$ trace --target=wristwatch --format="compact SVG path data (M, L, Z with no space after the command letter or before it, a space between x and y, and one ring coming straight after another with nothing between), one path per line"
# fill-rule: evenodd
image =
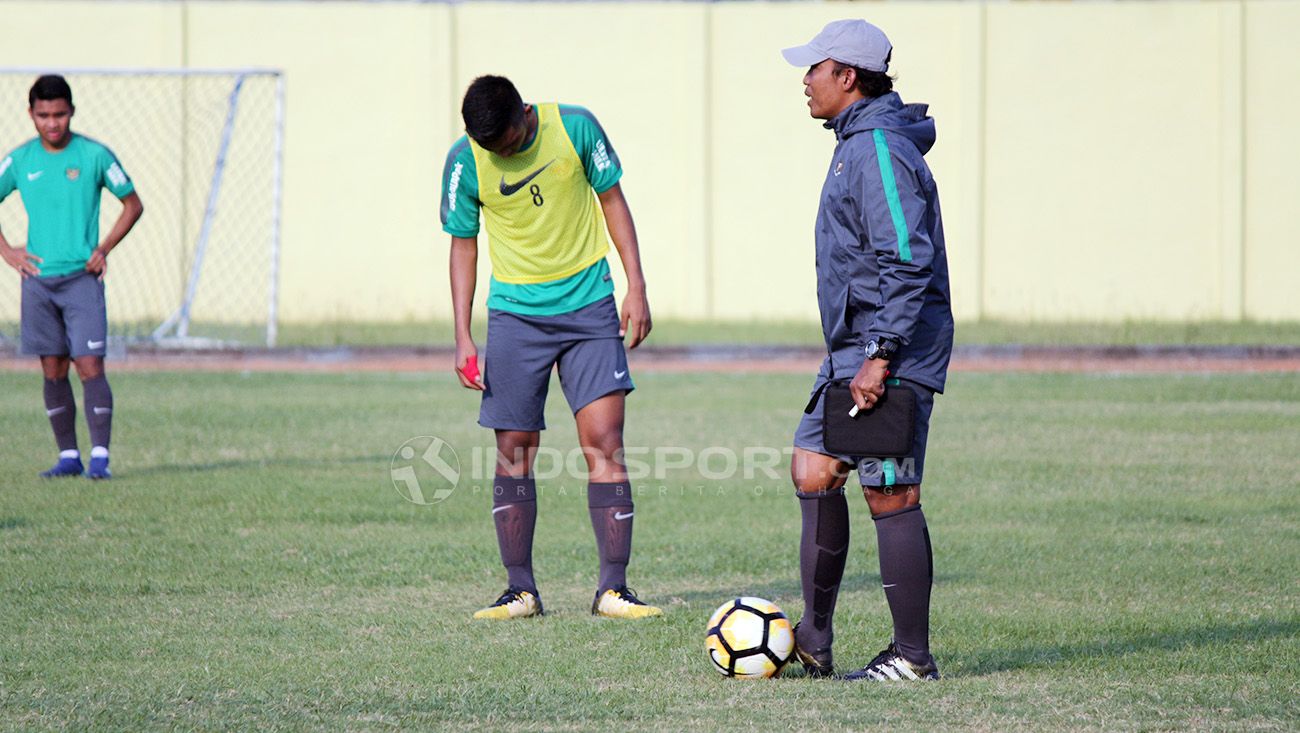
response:
M888 339L873 339L865 346L865 355L868 360L881 359L888 361L892 359L896 354L898 347L897 343Z

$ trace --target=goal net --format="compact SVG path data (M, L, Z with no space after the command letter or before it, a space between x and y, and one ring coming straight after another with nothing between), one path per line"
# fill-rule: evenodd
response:
M131 177L146 210L142 218L109 258L106 282L110 339L131 342L151 340L168 346L275 345L283 125L283 84L280 72L265 70L200 70L0 69L0 157L36 135L27 111L28 88L41 73L63 73L72 88L75 107L72 130L109 146ZM0 346L17 347L20 310L20 279L13 269L4 266L0 276ZM26 243L27 217L17 191L0 204L0 229L14 246ZM121 211L120 202L104 190L100 219L100 238L109 231Z

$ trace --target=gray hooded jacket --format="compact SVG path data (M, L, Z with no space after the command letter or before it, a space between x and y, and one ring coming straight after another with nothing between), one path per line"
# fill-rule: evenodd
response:
M859 101L825 124L837 136L837 144L822 190L816 225L816 267L819 305L827 348L831 354L836 378L851 378L865 359L863 348L872 338L888 338L902 345L891 365L891 374L943 392L952 345L953 328L946 254L937 187L923 156L935 141L934 120L926 115L927 104L904 105L898 95L892 92L880 97Z

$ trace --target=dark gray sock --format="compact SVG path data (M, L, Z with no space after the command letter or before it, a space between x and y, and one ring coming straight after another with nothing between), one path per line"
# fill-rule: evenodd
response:
M508 585L538 593L532 567L532 547L537 514L536 487L534 478L514 478L503 476L496 476L494 481L493 516L501 559L508 573Z
M46 411L60 451L77 449L76 422L76 405L72 387L69 378L51 380L45 379L43 388Z
M109 447L111 436L113 397L106 375L102 373L96 377L83 382L83 402L90 434L91 447Z
M589 513L595 535L600 562L598 594L612 588L626 585L626 569L630 559L633 524L633 502L629 483L589 483L588 488Z
M830 648L833 641L832 619L845 566L850 538L849 517L844 488L821 492L797 492L802 518L800 549L800 567L804 606L804 612L799 624L798 643L801 649L811 653L821 652Z
M874 516L878 542L881 577L894 623L894 641L899 652L910 661L924 665L931 660L928 635L929 609L933 573L931 548L926 520L919 504L899 511Z

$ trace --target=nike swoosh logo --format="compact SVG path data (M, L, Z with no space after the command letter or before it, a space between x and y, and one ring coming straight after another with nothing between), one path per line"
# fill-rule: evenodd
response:
M882 585L882 588L889 588L897 586L897 583L893 584L886 584Z
M105 343L104 341L93 341L87 340L87 347L91 349L98 349L103 347Z
M630 518L634 516L634 512L629 512L625 514L618 512L614 513L614 519L620 521Z
M552 160L534 171L521 180L516 183L508 184L505 179L503 173L499 187L500 193L505 196L509 196L519 191L554 162L555 159Z
M613 376L617 379L622 379L627 373L626 369L623 371L615 371Z
M43 173L43 171L39 171L35 172L26 174L29 181L33 181L39 178Z

